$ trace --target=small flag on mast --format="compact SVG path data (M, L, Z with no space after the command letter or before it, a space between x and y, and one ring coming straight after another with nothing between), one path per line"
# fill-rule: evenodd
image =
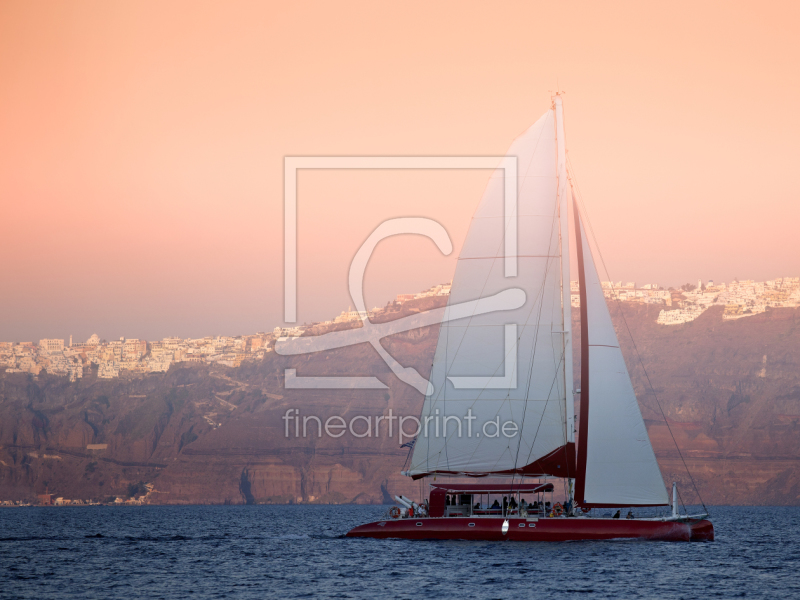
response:
M414 439L401 445L400 447L402 448L407 447L411 449L413 449L414 445L416 441L416 438L414 438Z

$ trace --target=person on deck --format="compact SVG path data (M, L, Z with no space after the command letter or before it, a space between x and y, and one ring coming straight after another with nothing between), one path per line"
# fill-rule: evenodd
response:
M512 497L508 505L511 510L516 509L518 506L516 501L514 497Z
M497 499L495 499L493 504L491 505L491 509L500 509L500 506Z
M617 510L615 514L614 514L612 518L615 519L619 519L620 517L620 510Z
M503 501L502 507L503 509L503 515L506 515L508 510L508 500L507 496L504 496Z
M632 510L629 510L626 516L626 519L634 519L634 514L633 516Z

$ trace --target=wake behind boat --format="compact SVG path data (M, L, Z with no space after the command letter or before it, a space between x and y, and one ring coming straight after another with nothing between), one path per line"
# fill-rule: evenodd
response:
M671 505L610 316L578 205L574 200L567 167L561 96L555 95L552 107L510 147L508 157L516 157L517 206L508 203L504 193L504 170L497 169L476 212L460 254L447 309L513 288L525 292L524 305L442 322L431 372L432 392L425 397L420 427L405 474L415 479L434 477L428 501L417 503L403 497L383 520L353 528L347 536L380 538L560 541L621 538L681 541L714 539L714 529L706 515L679 515L677 489L673 483L672 514L638 519L633 511ZM580 297L580 387L573 391L573 344L570 295L570 223L574 234ZM508 483L467 484L435 482L462 476L504 478ZM564 486L564 505L553 502L554 480ZM612 518L593 516L603 509L618 509ZM580 398L580 417L574 415L574 398Z

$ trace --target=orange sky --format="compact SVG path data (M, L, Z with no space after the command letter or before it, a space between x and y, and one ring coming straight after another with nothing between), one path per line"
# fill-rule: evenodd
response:
M551 90L565 89L565 117L571 161L612 278L674 285L699 278L721 280L800 275L796 238L800 219L800 47L796 33L800 7L797 2L553 2L487 3L43 2L0 1L0 255L2 259L0 340L20 341L51 337L147 337L240 334L273 328L283 317L282 169L284 155L498 155L549 107ZM392 239L379 246L367 273L368 306L450 279L469 220L482 194L489 172L303 172L299 179L299 321L329 318L349 304L346 281L350 257L372 229L389 216L428 216L441 221L452 237L456 251L445 259L428 240Z

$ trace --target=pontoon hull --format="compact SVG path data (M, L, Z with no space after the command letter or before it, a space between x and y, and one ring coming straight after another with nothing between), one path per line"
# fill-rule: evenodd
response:
M490 541L551 541L596 540L627 538L660 541L714 541L713 523L704 519L694 519L679 521L644 520L630 519L568 518L554 518L535 520L510 518L507 533L502 533L503 519L469 518L414 518L379 521L359 526L347 533L347 537L393 538L412 539L450 539Z

